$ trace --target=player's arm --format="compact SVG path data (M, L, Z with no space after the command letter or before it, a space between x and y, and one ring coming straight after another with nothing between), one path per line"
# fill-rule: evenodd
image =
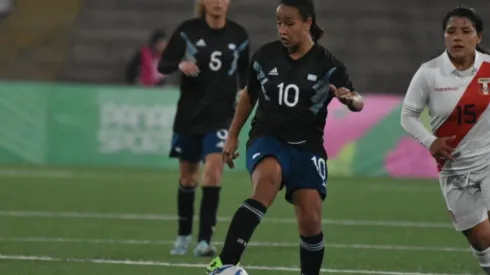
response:
M260 90L260 84L256 76L257 75L253 67L254 58L252 58L252 62L248 67L247 73L248 79L247 86L239 93L241 94L236 108L235 115L229 130L229 136L236 138L238 138L239 135L243 126L248 119L256 103L258 98L258 94Z
M241 94L236 108L234 117L231 125L229 131L227 140L223 149L223 160L230 168L234 168L233 160L237 158L239 155L236 151L238 147L238 137L245 123L248 119L257 101L260 88L260 84L258 81L253 65L250 65L248 72L248 79L247 86L239 93ZM254 64L254 57L251 63Z
M181 36L182 27L178 27L172 35L162 55L158 64L158 71L163 74L170 74L176 71L185 54L186 46L184 39Z
M428 131L420 120L420 116L425 107L427 106L430 90L423 67L420 67L412 79L405 97L403 103L401 114L401 125L404 129L409 134L425 147L429 149L432 143L437 139L433 134Z
M355 112L359 112L363 109L364 105L363 98L356 92L350 79L349 73L347 69L344 64L340 63L337 67L335 71L333 72L330 89L334 94L340 102L347 106L351 111Z

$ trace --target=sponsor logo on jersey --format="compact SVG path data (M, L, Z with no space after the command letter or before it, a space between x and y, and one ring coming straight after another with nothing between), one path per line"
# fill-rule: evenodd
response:
M205 41L202 39L201 39L197 41L196 46L201 47L205 47L206 45Z
M278 71L276 67L275 68L271 70L268 74L269 75L277 76L278 75Z
M457 87L445 87L441 88L434 88L435 91L440 92L446 92L457 91L460 89Z

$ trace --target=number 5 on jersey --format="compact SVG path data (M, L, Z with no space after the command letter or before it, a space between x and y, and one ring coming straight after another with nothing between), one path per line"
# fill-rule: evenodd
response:
M475 110L477 105L473 104L466 104L461 106L457 106L457 122L459 125L464 124L475 124L477 120L477 114Z
M220 70L222 66L222 62L220 59L221 55L222 57L222 52L220 51L213 51L210 57L209 67L212 71L216 71Z

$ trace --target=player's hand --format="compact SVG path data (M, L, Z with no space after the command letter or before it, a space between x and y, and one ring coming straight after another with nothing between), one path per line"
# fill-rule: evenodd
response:
M195 76L199 75L200 71L196 64L193 63L188 61L182 61L179 65L178 67L181 72L187 76L191 76L195 77Z
M345 103L348 103L352 101L355 95L353 92L348 89L343 87L339 88L335 87L334 85L330 84L329 87L331 92L333 92L336 97L341 101Z
M429 149L431 155L438 159L445 159L454 160L454 155L453 157L452 153L455 149L449 145L447 144L452 141L456 138L456 136L452 136L450 137L441 137L436 139L431 145Z
M223 162L227 164L229 168L233 169L234 167L234 160L238 158L239 157L239 153L235 151L237 151L239 142L237 137L233 137L229 135L227 139L223 148L222 156L223 158Z

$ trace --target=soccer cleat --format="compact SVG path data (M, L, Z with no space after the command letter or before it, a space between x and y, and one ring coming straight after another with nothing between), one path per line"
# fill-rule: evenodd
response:
M192 240L192 236L190 235L188 236L178 236L176 240L173 248L170 253L172 254L170 255L185 255L190 244Z
M220 258L218 257L216 257L216 258L212 260L208 266L206 268L206 274L211 275L212 275L214 271L215 271L221 267L223 266L223 265Z
M194 251L194 255L198 257L214 257L216 254L216 248L212 246L211 246L205 241L200 241L197 245Z

